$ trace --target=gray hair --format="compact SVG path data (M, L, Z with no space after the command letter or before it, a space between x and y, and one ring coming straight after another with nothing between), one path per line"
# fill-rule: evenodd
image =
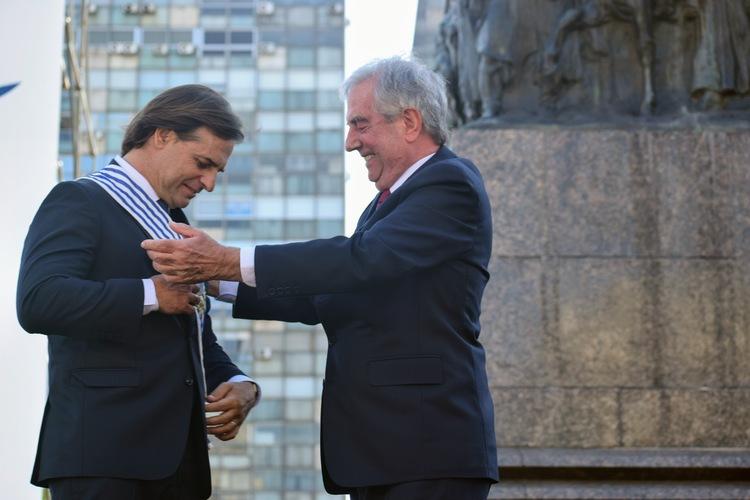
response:
M375 60L356 70L342 85L341 92L344 99L348 96L353 87L371 78L376 78L374 90L375 109L390 121L407 108L414 108L421 114L425 130L439 146L446 142L448 134L446 84L444 78L415 60L407 60L398 56L385 59Z

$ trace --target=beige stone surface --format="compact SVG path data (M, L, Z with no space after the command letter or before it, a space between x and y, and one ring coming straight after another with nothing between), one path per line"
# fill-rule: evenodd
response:
M482 336L495 403L498 444L508 447L575 448L642 447L750 447L750 131L684 130L567 129L541 127L525 129L467 130L454 132L451 148L474 161L482 171L493 207L494 235L491 277L483 301Z

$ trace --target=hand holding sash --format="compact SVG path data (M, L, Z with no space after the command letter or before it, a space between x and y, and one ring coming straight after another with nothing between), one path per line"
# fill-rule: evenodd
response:
M169 225L174 231L183 236L183 240L144 240L141 245L152 260L156 270L164 275L167 281L174 283L197 283L212 280L221 279L231 281L241 281L240 260L240 252L239 248L225 247L203 232L184 224L175 223Z
M167 314L193 314L195 306L200 304L199 285L179 284L171 283L166 279L164 275L155 275L150 278L154 283L156 294L160 312Z

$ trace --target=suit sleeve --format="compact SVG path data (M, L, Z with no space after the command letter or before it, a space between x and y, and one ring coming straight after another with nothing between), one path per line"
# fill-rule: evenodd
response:
M307 297L291 298L273 298L259 299L257 289L241 283L238 289L238 294L233 309L233 318L251 319L274 320L288 322L297 322L312 325L320 322L315 308L311 299Z
M430 171L405 189L398 207L365 231L357 232L350 238L342 237L281 245L257 246L255 255L257 290L258 298L311 295L325 293L343 293L365 289L374 285L397 279L407 273L430 268L448 260L459 258L471 249L477 234L480 209L477 181L456 164L448 162L431 166Z
M24 246L17 288L17 313L20 324L27 332L60 335L83 339L106 339L126 341L129 335L138 331L143 311L143 287L141 279L109 279L101 281L88 279L101 241L101 224L97 210L89 199L85 188L76 182L63 182L54 187L42 204L31 224Z

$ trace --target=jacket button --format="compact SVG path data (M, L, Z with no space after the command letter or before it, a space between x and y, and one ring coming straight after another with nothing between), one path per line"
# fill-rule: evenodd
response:
M185 378L184 382L186 386L192 386L194 382L192 378L188 377L186 378Z

